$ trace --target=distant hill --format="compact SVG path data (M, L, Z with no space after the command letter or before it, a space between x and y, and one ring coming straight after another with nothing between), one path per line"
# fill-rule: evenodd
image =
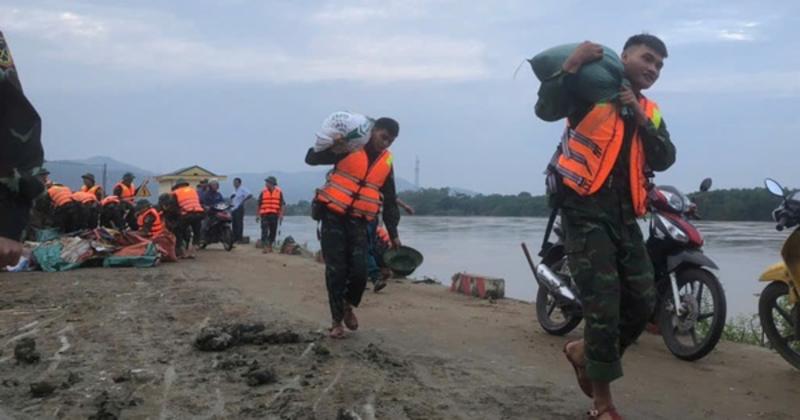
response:
M275 176L284 193L287 204L294 204L301 200L311 200L317 188L321 186L325 181L325 176L328 171L307 171L290 173L278 171L273 172L255 173L248 173L230 174L225 184L221 189L225 197L229 196L233 192L232 181L235 177L241 178L245 186L250 189L255 197L264 188L264 181L267 176ZM399 191L414 191L415 187L412 183L402 178L396 178L396 186Z
M118 161L108 157L97 156L81 160L64 160L46 161L45 166L50 172L50 179L68 186L73 189L79 188L83 184L81 176L87 172L94 174L98 184L102 185L103 164L107 165L106 189L110 189L119 180L125 172L132 172L136 177L137 184L141 183L146 177L155 176L153 172Z

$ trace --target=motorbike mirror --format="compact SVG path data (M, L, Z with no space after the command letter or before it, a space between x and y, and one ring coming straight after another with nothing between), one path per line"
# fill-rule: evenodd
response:
M700 187L700 191L703 192L709 191L712 185L712 179L710 178L706 178L701 182Z
M781 185L776 181L768 177L765 181L765 185L768 191L774 195L781 197L785 197L784 191Z

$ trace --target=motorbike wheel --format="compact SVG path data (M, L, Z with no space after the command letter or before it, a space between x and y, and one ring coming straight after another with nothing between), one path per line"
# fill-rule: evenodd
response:
M537 294L536 303L537 320L542 328L551 335L562 336L572 331L582 320L579 309L572 305L568 305L560 304L553 295L549 293L545 287L539 286ZM552 268L554 272L558 273L563 260L554 264Z
M677 315L671 288L667 288L666 293L662 298L659 310L659 324L663 340L671 353L680 359L688 361L695 361L707 355L717 344L724 329L726 318L726 300L723 288L716 276L706 270L698 268L688 268L677 273L677 285L681 304L687 311L681 315Z
M800 329L800 304L795 304L793 308L789 302L789 289L786 283L777 281L768 285L761 294L759 301L759 316L762 329L774 349L788 362L796 368L800 369Z
M221 241L225 250L230 252L233 248L234 243L233 242L233 237L232 230L228 227L224 227L221 232Z

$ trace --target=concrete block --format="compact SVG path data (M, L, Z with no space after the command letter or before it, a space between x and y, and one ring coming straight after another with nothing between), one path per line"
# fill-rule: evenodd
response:
M492 298L497 299L502 299L505 295L505 288L504 279L494 277L465 273L455 273L452 278L451 291L484 299Z

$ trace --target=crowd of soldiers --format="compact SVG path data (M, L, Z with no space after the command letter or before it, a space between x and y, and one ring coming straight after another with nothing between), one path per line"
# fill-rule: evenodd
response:
M52 181L49 177L50 173L45 169L40 169L37 176L46 189L46 194L41 195L34 203L28 233L28 239L35 240L37 230L53 228L64 234L74 234L99 227L120 230L134 231L145 237L152 238L165 234L174 234L176 239L176 253L178 257L192 258L202 238L201 222L205 214L198 191L183 180L178 180L173 187L171 193L160 194L157 205L153 205L146 199L137 199L141 188L134 185L134 174L125 173L122 178L112 189L111 194L106 194L101 186L96 183L95 175L89 173L82 175L83 184L79 190L73 192L68 186ZM204 184L199 188L207 188L209 184Z

